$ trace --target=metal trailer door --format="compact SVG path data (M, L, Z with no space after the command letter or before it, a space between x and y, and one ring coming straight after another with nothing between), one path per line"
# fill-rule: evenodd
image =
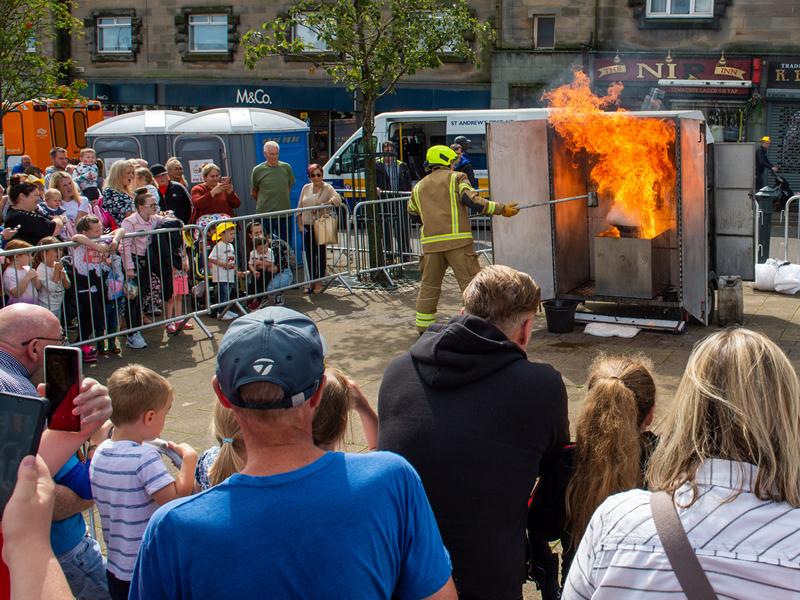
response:
M755 175L752 167L755 163L756 143L714 143L714 206L716 275L740 275L744 280L753 281L755 277L755 212L753 199L749 195L753 190Z
M173 156L178 157L184 167L184 174L190 189L194 186L203 182L201 170L203 165L207 163L213 163L220 167L222 176L227 176L229 172L227 161L227 153L224 140L219 135L199 134L184 134L176 136L173 142Z
M709 325L709 309L710 305L708 257L709 241L708 217L706 205L706 185L705 122L695 119L679 119L680 129L680 183L681 207L679 224L681 273L681 306L692 316L705 325Z
M489 174L490 199L502 203L516 202L522 205L549 201L549 164L548 157L547 124L545 120L487 123L487 163ZM555 287L553 253L553 220L550 206L524 210L512 218L495 217L492 222L494 263L513 267L528 274L540 285L543 300L555 298Z

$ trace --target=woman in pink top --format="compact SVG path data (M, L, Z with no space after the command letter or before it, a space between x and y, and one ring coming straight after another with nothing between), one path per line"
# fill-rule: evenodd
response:
M297 215L298 225L303 231L303 240L304 250L309 271L308 276L309 281L319 280L325 277L327 259L326 246L317 242L313 229L313 222L324 215L328 214L328 210L302 211ZM307 173L312 181L302 188L297 208L306 208L316 206L340 206L341 198L331 185L322 180L322 167L315 163L308 166ZM306 289L306 293L320 294L323 289L322 281L317 281Z
M138 328L142 326L142 313L140 299L144 299L150 293L151 273L159 275L161 270L159 256L156 247L150 248L151 244L157 244L152 235L140 235L135 237L125 237L123 244L123 263L127 280L135 280L139 288L137 297L128 302L129 327ZM156 199L146 189L139 189L134 199L135 212L122 221L121 227L127 231L126 236L138 232L153 231L166 217L156 214L158 205ZM136 349L141 349L147 346L143 336L138 331L128 336L127 346ZM165 303L170 298L164 298Z

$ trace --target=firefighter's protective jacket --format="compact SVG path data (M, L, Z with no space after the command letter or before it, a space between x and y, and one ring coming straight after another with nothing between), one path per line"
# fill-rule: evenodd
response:
M445 167L434 167L433 171L426 176L415 185L407 209L412 216L418 217L422 220L421 241L423 253L442 252L472 244L473 240L469 220L469 208L480 210L481 214L489 216L502 213L504 205L484 199L471 186L465 173L452 171Z

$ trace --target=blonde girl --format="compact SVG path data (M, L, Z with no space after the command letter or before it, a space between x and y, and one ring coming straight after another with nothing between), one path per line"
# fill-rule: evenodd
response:
M217 402L215 406L211 429L213 435L217 441L217 445L213 446L202 453L198 459L195 475L195 489L201 491L218 484L239 471L246 465L246 453L241 431L232 411Z
M131 160L116 160L111 166L102 191L102 207L111 214L115 221L119 224L128 216L134 213L134 205L133 198L135 171L138 165Z
M63 298L65 290L70 288L71 282L61 263L62 253L60 248L52 248L38 251L34 258L33 267L41 284L38 290L38 304L50 310L56 317L61 318ZM39 240L39 245L42 246L59 243L58 238L49 236Z

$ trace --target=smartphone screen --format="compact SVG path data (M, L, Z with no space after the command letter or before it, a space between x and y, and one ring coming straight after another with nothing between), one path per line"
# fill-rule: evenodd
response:
M46 396L50 404L50 411L48 417L48 428L53 430L70 431L79 431L81 427L80 417L72 414L74 407L73 400L78 395L82 378L81 367L81 353L79 348L60 346L46 346L45 351L45 370Z
M44 398L22 396L4 393L0 393L0 443L0 511L3 510L14 489L20 462L27 455L37 453L40 439L47 413L48 403Z

